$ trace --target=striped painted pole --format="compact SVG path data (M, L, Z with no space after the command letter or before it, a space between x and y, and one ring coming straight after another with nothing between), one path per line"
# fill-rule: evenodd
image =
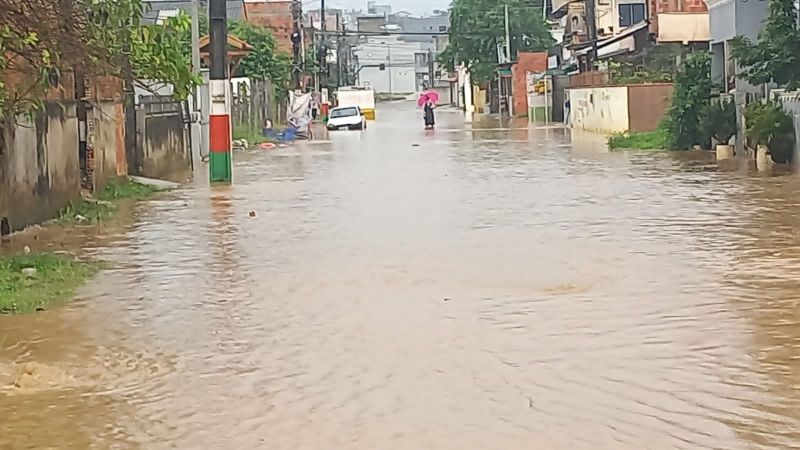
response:
M209 153L210 182L232 183L232 129L230 117L230 84L227 80L217 80L211 79L209 83L211 102L209 121L210 144Z
M227 42L227 9L226 0L209 0L210 61L210 74L209 87L211 104L209 121L210 145L209 166L210 182L215 183L232 183L232 141L231 106L231 87L228 79Z

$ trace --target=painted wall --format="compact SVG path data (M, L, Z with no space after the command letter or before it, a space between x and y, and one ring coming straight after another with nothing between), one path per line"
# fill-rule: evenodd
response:
M645 84L643 85L632 85L628 86L628 106L629 126L628 131L636 132L651 131L656 130L663 120L670 105L674 88L672 84Z
M482 113L486 111L487 107L487 91L476 86L473 86L472 97L474 109L474 112Z
M629 126L628 107L628 88L624 86L610 86L612 87L573 88L568 90L571 108L570 115L570 123L572 128L601 133L613 133L627 131Z
M58 212L80 196L80 177L78 151L78 126L75 103L45 102L43 111L30 120L20 117L16 126L4 127L4 144L0 150L0 217L8 217L12 230L19 230L28 225L45 221L57 216Z
M655 130L663 120L669 105L673 89L672 84L649 84L568 89L568 96L570 100L571 111L570 123L572 128L607 134L630 131L638 132Z
M517 63L512 66L512 70L513 84L512 88L513 102L513 110L516 115L526 115L529 108L527 100L528 93L527 90L527 81L526 77L528 72L539 73L545 72L547 68L547 52L519 52L517 56Z

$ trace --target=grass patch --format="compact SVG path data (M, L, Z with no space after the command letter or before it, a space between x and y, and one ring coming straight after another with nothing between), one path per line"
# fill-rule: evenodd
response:
M109 218L113 215L115 208L115 202L126 200L131 201L141 200L146 198L157 192L156 188L127 180L122 179L111 182L94 200L85 199L81 199L75 202L71 202L65 209L60 212L58 222L62 224L85 221L98 221Z
M609 149L613 150L624 149L659 150L664 150L666 147L666 136L664 130L659 129L648 132L620 133L615 134L609 137L608 141Z
M21 314L44 310L69 300L74 294L76 289L80 286L90 277L103 267L99 263L76 261L67 256L46 253L34 255L0 256L0 314ZM22 273L23 269L32 268L36 269L36 275L29 276Z
M233 128L233 140L239 140L243 139L247 141L251 145L255 145L266 142L269 142L269 139L261 135L261 130L256 130L249 127L243 126L238 126Z

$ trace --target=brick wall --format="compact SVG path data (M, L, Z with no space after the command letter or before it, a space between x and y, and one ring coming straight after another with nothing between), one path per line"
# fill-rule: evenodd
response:
M527 99L526 72L544 72L547 68L547 52L518 52L518 62L512 66L512 77L513 109L515 114L520 115L527 115L528 110Z
M291 54L292 50L291 35L293 31L292 1L270 1L268 2L251 3L249 2L245 3L246 18L249 23L270 29L277 42L279 50Z

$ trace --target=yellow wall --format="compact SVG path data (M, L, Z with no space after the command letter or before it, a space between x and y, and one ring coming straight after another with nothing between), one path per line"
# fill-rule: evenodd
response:
M483 90L476 86L473 86L473 100L475 111L481 113L485 111L486 107L486 90Z

